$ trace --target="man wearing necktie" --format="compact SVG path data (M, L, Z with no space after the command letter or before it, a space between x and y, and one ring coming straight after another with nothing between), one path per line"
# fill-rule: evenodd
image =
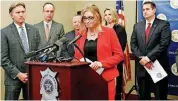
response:
M42 11L44 15L44 20L34 25L38 30L39 30L41 39L40 42L39 49L42 48L46 47L46 46L54 44L56 41L63 37L64 33L65 35L63 25L54 21L53 18L55 12L55 8L54 4L53 4L50 2L46 2L43 6L43 11Z
M9 25L1 30L1 65L5 72L5 100L18 100L20 94L21 88L23 92L23 94L22 92L24 100L27 100L27 87L28 75L26 71L26 67L27 68L24 63L26 60L23 58L25 57L27 52L32 51L34 51L38 49L39 39L40 41L39 31L34 27L33 26L26 23L25 24L26 12L25 4L23 3L14 3L10 6L9 11L9 13L12 19L13 19L13 23Z
M143 3L143 7L142 9L145 20L141 21L134 25L133 32L131 38L131 48L132 52L135 56L136 57L135 62L136 73L139 89L140 99L143 100L150 100L151 98L151 91L153 91L156 100L165 100L167 99L168 85L168 77L167 77L156 83L154 83L144 67L144 66L149 69L152 69L153 62L157 59L167 73L168 71L168 66L169 68L168 61L168 49L171 39L171 33L170 26L169 22L158 19L155 16L156 9L156 5L152 2L148 1Z

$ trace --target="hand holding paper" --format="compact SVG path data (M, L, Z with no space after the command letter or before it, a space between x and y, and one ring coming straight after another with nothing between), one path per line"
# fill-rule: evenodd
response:
M103 64L99 64L101 63L96 61L94 62L92 61L87 58L86 57L86 62L92 63L90 64L90 68L91 67L100 75L103 71L105 69L100 66L101 65ZM81 58L80 61L84 62L84 58ZM97 67L99 66L100 68ZM95 69L95 67L96 67L96 68Z
M154 83L156 83L164 78L168 75L158 61L157 59L153 64L153 65L152 69L149 69L145 66L144 66L147 72L148 72L152 79Z

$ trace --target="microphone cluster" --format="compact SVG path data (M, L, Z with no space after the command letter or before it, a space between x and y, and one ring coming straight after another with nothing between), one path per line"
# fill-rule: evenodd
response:
M76 45L75 44L75 42L83 36L80 34L78 35L72 40L69 42L70 41L65 37L63 37L55 42L53 45L50 45L46 47L40 49L36 51L32 51L26 54L25 59L31 58L31 60L39 61L44 62L53 61L55 60L61 62L66 61L68 62L72 60L74 58L65 58L61 57L63 58L59 57L57 59L57 55L55 54L62 46L62 45L67 43L68 41L69 43L68 42L67 47L72 44ZM32 57L36 57L34 58L32 60Z
M62 38L58 40L52 45L50 45L44 48L40 49L39 50L30 52L26 54L25 59L32 58L30 57L35 57L34 60L43 62L52 61L56 59L56 55L54 53L58 51L61 46L62 48L62 45L66 43L68 40L66 37L62 37Z

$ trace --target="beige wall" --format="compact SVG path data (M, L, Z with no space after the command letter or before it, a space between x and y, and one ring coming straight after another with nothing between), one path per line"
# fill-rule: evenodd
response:
M111 0L113 1L107 0L109 1L86 1L82 0L84 1L52 1L54 4L56 8L54 18L54 20L63 24L64 26L65 32L72 30L71 20L73 15L79 10L81 10L86 3L93 3L98 6L102 15L103 15L103 12L106 7L111 7L115 8L115 1ZM38 22L42 21L43 17L42 12L42 7L45 1L23 1L26 5L27 13L27 17L26 22L32 24L38 23ZM136 13L135 15L136 9L136 4L135 0L127 1L129 0L124 0L125 12L126 24L126 28L128 39L129 44L130 42L130 36L132 32L133 24L135 23L135 19ZM12 21L8 13L8 10L11 3L15 1L15 0L11 1L1 1L1 22L1 26L0 28L2 28L6 26L11 23L12 23ZM1 88L0 100L3 99L4 99L4 73L2 69L0 69L1 71L1 83L0 90ZM132 81L129 81L127 85L126 92L128 92L132 86L134 82L134 65L133 61L131 61L132 69ZM134 91L133 93L135 93ZM173 99L175 99L174 97Z
M73 6L75 2L65 1L52 1L52 2L55 6L56 10L55 8L54 20L58 22L63 24L65 27L64 26L65 32L70 30L72 29L71 22L71 16L75 14L75 9L72 8L72 6ZM43 3L44 5L45 1L23 1L26 5L26 14L27 12L26 22L30 24L34 24L39 22L43 20L43 15L42 11ZM1 9L2 7L1 13L2 11L1 20L2 18L1 27L2 28L6 26L11 23L12 23L12 21L10 17L8 12L9 8L9 7L12 3L12 1L2 1L1 4L2 2ZM15 2L14 0L13 2Z

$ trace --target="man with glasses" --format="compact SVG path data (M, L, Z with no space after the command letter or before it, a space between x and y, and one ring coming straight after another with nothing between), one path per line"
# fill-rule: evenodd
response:
M46 2L43 6L44 21L41 21L41 22L34 25L35 27L39 29L41 40L40 39L40 44L39 48L43 48L48 45L51 45L59 39L64 35L64 30L63 25L54 21L53 18L55 10L55 6L51 3L50 2Z

